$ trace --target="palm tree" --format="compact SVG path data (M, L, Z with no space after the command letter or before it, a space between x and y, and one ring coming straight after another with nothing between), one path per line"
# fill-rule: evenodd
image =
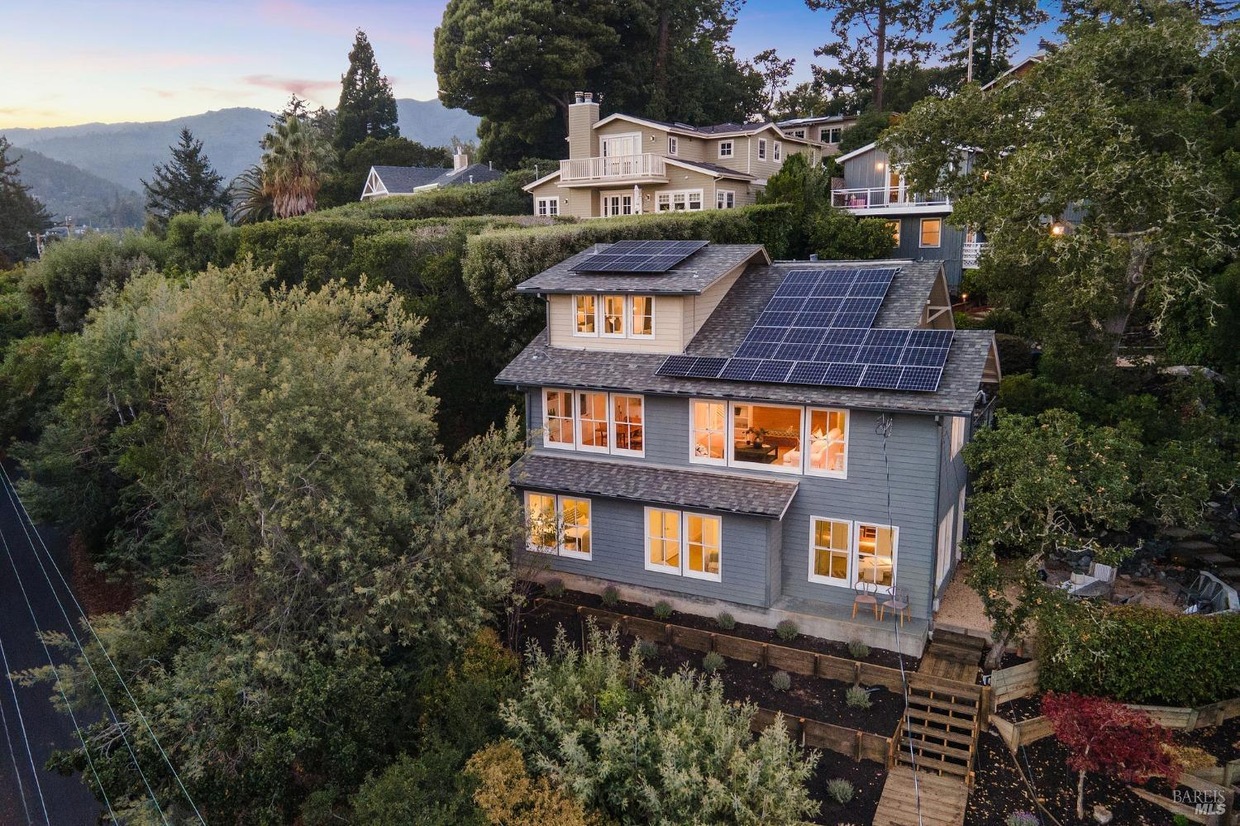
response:
M233 224L257 223L271 219L273 214L271 197L264 191L262 166L256 164L250 166L232 180L227 191L231 203L229 218Z
M306 214L314 210L316 197L324 177L335 159L331 147L314 128L295 116L290 115L263 139L262 176L263 193L270 197L274 216L280 218Z

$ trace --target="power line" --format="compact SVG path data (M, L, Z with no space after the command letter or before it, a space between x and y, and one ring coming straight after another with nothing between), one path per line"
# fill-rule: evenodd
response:
M9 685L14 701L15 710L36 785L46 818L47 815L46 804L43 798L34 764L27 731L21 715L21 709L12 680L9 676L11 672L3 644L2 638L0 638L0 661L3 665L5 678ZM0 704L0 719L3 719L5 735L13 765L23 809L25 813L27 824L33 823L21 777L21 771L18 764L7 722L7 717L2 710L4 705Z

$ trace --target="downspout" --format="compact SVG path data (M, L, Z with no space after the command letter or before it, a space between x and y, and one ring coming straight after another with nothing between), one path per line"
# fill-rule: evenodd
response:
M934 605L937 587L937 579L938 557L940 542L939 532L941 528L941 521L938 517L941 491L941 482L944 470L942 459L943 453L944 431L942 415L935 415L937 437L936 460L936 472L934 486L934 503L933 510L934 540L932 546L932 555L935 563L930 567L931 575L928 589L929 593L928 631L932 634L934 629Z

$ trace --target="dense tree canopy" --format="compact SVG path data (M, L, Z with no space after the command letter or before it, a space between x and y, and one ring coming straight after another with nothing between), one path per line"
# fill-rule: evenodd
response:
M358 28L349 57L349 68L342 78L342 90L335 116L334 146L341 155L368 138L382 140L399 136L396 102L388 79L380 74L373 49L365 33Z
M20 158L12 156L12 146L6 137L0 135L0 270L34 253L34 246L28 234L40 232L51 224L51 219L42 204L29 193L29 187L23 184L20 178L19 167Z
M952 31L952 38L945 58L959 80L963 82L969 71L971 37L972 80L983 85L1011 68L1010 58L1019 38L1032 28L1046 21L1048 17L1035 0L955 0L954 17L949 25Z
M188 213L200 215L212 210L226 211L229 204L227 193L222 185L223 177L216 172L203 152L202 141L196 140L188 127L183 127L180 132L178 145L170 148L172 155L170 163L157 165L151 181L142 180L142 184L146 197L147 216L161 232L168 222L174 215Z

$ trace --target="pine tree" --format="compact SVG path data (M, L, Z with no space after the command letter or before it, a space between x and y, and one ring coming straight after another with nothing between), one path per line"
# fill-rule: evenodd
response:
M182 127L178 146L171 147L172 159L170 163L156 166L152 182L142 181L147 200L146 205L148 217L159 228L165 227L170 218L181 213L203 214L212 210L227 211L228 199L223 186L223 177L216 173L209 160L203 153L203 143L194 138L188 127Z
M390 82L380 74L373 49L364 32L358 28L353 47L349 54L350 67L342 79L342 91L336 115L335 146L341 155L370 136L379 139L399 136L397 109Z
M51 224L51 219L42 203L30 195L28 186L21 182L18 166L20 157L9 158L10 143L4 136L0 136L0 270L27 256L33 249L29 234L38 232Z
M984 84L1011 68L1010 56L1019 38L1030 29L1046 21L1048 16L1035 0L957 0L954 20L948 25L954 32L946 58L947 63L956 68L961 78L967 74L969 58L970 24L973 28L972 69L972 80Z

